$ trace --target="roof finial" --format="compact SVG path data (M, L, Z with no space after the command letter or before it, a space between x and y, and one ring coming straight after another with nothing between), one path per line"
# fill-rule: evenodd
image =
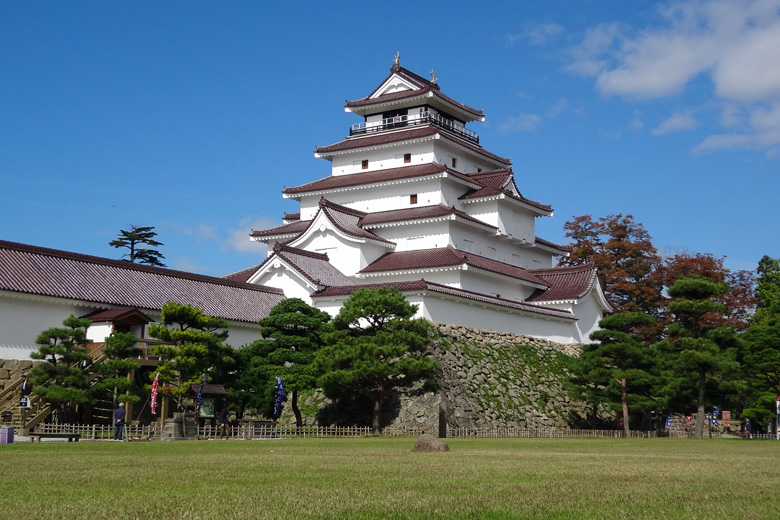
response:
M401 58L400 51L397 51L396 55L394 57L394 65L400 66L400 60Z
M431 78L431 83L436 84L437 82L437 78L435 74L433 67L430 72Z

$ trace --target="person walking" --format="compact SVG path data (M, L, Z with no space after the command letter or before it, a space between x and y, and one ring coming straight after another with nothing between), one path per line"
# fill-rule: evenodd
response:
M115 408L113 415L114 419L114 440L123 440L123 432L125 421L126 416L125 403L121 402L116 410Z
M218 419L221 427L221 431L220 440L224 436L226 440L229 440L230 435L229 422L229 409L227 403L226 403L221 410Z

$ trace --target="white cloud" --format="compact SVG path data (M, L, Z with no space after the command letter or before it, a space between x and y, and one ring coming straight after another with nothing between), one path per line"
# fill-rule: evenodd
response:
M221 245L221 249L231 249L240 253L249 253L256 254L261 253L266 250L266 245L257 242L251 241L249 237L251 230L262 230L280 225L280 223L267 218L254 219L248 217L241 220L236 227L228 230L228 235Z
M521 114L518 116L510 119L503 124L500 128L504 131L531 131L535 130L541 121L541 117L535 114Z
M512 44L522 40L526 40L532 45L538 46L547 44L554 40L564 32L564 28L556 23L544 24L532 24L530 23L525 25L520 33L507 35L507 41Z
M194 228L188 228L184 231L186 235L194 237L197 244L201 244L207 241L212 240L218 240L217 231L216 227L211 225L201 224Z
M780 132L780 121L775 108L780 101L780 0L690 0L667 3L658 11L660 18L657 25L631 31L626 25L604 24L589 29L580 44L570 50L566 71L595 79L595 87L606 96L617 95L629 100L662 97L680 93L690 86L693 79L706 78L712 83L717 101L710 106L728 106L721 113L721 124L733 131L708 136L695 150L699 152L720 149L765 149L777 145ZM683 114L675 115L653 131L657 134L693 128L693 116ZM732 129L745 120L749 125L737 133Z
M674 114L651 131L655 135L662 135L668 133L694 129L698 127L698 123L697 121L690 111L682 113L678 112Z

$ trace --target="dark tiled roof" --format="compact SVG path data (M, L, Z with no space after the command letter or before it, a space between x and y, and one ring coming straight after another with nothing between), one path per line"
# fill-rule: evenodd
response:
M461 218L488 228L496 229L496 227L481 221L469 215L464 212L442 204L437 205L425 206L370 213L366 214L360 221L360 225L365 228L369 228L381 224L414 220L420 220L433 219L455 215Z
M290 221L296 221L300 220L300 212L297 212L293 213L285 213L283 219L283 220Z
M535 242L541 245L551 248L556 249L560 251L568 253L570 250L568 246L557 244L539 237L535 237Z
M409 270L452 266L467 265L528 282L541 287L547 287L548 284L525 269L473 254L460 251L449 246L445 248L430 249L396 252L386 254L360 271L360 273L371 273Z
M255 237L259 238L264 237L297 235L306 230L312 221L308 220L303 221L299 220L288 224L283 224L280 226L263 230L252 230L249 237Z
M546 269L535 269L530 272L550 285L545 291L537 291L529 297L527 301L543 302L580 299L586 295L593 287L598 273L594 264L583 264L578 266L564 267L558 267Z
M366 213L333 203L321 197L320 204L320 211L324 213L337 229L350 236L372 240L388 244L394 243L381 237L362 228L359 223Z
M436 163L428 163L428 164L386 169L354 174L330 176L296 187L286 187L283 193L287 195L293 195L332 190L389 182L417 177L423 177L447 173L468 182L468 176L455 171ZM479 185L473 181L469 181L474 185Z
M253 274L263 265L264 262L236 272L225 275L221 278L223 279L236 282L246 283Z
M431 92L437 97L446 102L476 116L481 117L484 115L482 110L473 108L456 101L452 98L441 93L439 85L432 82L410 71L399 66L394 66L391 70L390 74L366 97L358 100L351 101L347 101L346 107L350 108L355 107L363 107L421 95ZM371 98L377 91L394 73L405 79L417 87L417 89L397 92Z
M524 311L531 313L572 320L577 319L573 314L567 311L519 302L456 288L422 280L407 282L328 287L311 295L314 298L323 297L346 296L359 289L365 288L395 287L402 292L421 291L425 290L478 301L503 307Z
M438 134L442 138L473 151L496 162L507 166L511 164L511 159L501 157L490 152L479 146L457 137L430 125L422 125L403 130L371 134L367 136L351 137L331 145L315 148L315 153L323 155L343 151L369 147L378 146L434 136Z
M267 315L271 308L285 298L280 290L236 282L229 280L184 272L4 241L0 241L0 290L84 301L95 303L160 311L163 304L170 301L197 306L210 315L243 322L256 322Z
M543 204L526 198L521 194L514 184L514 175L511 169L504 169L490 172L485 172L468 175L470 178L479 183L482 187L466 194L459 198L462 200L470 200L494 196L503 194L531 206L539 209L545 212L552 212L552 206Z
M329 285L349 286L355 283L329 263L329 259L327 254L315 253L292 247L277 244L274 248L274 254L266 261L271 261L274 255L285 261L299 272L303 276L316 285L331 286Z
M129 319L145 323L150 323L154 321L135 307L121 307L123 308L118 308L101 311L85 316L92 322L110 322L125 321Z

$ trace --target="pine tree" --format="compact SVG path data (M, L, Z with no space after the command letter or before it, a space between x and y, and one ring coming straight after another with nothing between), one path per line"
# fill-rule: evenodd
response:
M85 348L90 342L86 337L86 329L91 324L90 320L77 318L72 315L63 322L64 327L45 329L36 339L39 349L31 354L32 358L46 361L32 369L32 383L34 387L34 393L55 407L57 419L62 422L74 420L76 407L93 401L89 385L91 357Z
M164 257L160 252L154 249L139 246L148 246L155 248L164 245L164 244L153 239L157 234L152 226L139 227L131 225L130 230L121 230L118 238L109 242L109 245L116 248L125 248L129 250L128 254L123 255L121 259L126 259L132 263L138 263L161 267L166 267L161 261Z
M321 374L318 383L329 397L336 398L351 394L361 395L373 401L373 414L372 425L375 436L380 434L383 405L393 389L402 388L421 390L438 388L435 380L436 362L425 356L429 341L427 320L413 318L417 307L407 302L401 292L394 288L363 288L352 293L332 323L334 330L324 335L326 346L320 349L316 357L315 365Z
M316 388L317 374L314 367L314 358L322 343L320 336L330 319L328 314L309 305L297 298L291 298L282 301L270 310L269 316L259 321L263 338L242 349L242 353L248 363L243 370L253 375L253 380L262 380L262 386L266 386L277 377L284 379L285 390L290 396L291 404L298 428L303 426L302 415L298 407L298 396L300 391Z
M637 328L650 325L653 321L652 317L643 313L619 313L603 318L598 325L602 328L592 333L590 339L599 342L583 346L580 361L582 371L591 384L607 389L613 383L617 385L625 435L630 436L629 415L629 401L646 401L646 397L630 391L641 386L647 387L651 384L652 378L651 370L652 364L651 352L636 335Z
M669 295L676 300L667 305L675 320L667 326L667 337L656 345L666 355L668 381L666 387L667 395L679 397L686 388L694 390L697 410L696 437L702 438L705 421L705 410L708 386L718 386L727 377L737 378L739 366L736 361L737 337L733 327L722 326L712 327L704 317L709 314L723 314L725 306L716 299L730 289L727 283L716 283L706 278L686 277L677 280L668 290Z
M170 393L175 399L178 411L184 411L187 403L186 396L191 384L199 384L203 374L207 374L207 380L217 382L224 382L228 373L234 371L236 363L234 350L224 343L228 335L226 320L209 316L202 310L196 307L172 302L168 302L162 306L162 316L159 324L149 326L148 332L151 337L164 341L166 344L151 346L151 354L164 356L158 367L160 384L169 389Z

